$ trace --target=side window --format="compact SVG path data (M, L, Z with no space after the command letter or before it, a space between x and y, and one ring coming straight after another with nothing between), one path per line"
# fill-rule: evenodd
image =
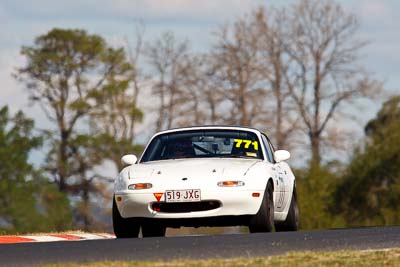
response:
M269 141L268 140L265 135L262 135L263 146L266 152L267 156L269 162L274 163L273 153L272 152Z
M273 163L275 163L274 155L274 151L275 151L273 146L269 140L268 141L268 142L272 156L273 160Z

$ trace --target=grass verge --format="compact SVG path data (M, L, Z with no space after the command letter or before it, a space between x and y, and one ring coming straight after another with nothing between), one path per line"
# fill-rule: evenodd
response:
M251 267L272 266L279 266L283 267L288 266L304 267L325 266L345 267L362 266L370 267L383 266L400 266L400 249L391 249L389 250L382 250L360 251L354 250L322 252L293 252L283 255L267 257L244 258L222 259L192 260L154 261L109 261L80 264L60 264L40 265L43 267L75 267L79 266L90 267L140 267L206 267L212 266L219 267L242 267L247 266Z

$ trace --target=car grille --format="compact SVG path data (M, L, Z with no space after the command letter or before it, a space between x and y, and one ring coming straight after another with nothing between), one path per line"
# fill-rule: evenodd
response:
M212 201L189 202L178 202L174 203L160 202L156 202L152 204L152 208L154 211L168 213L179 213L194 212L211 210L219 208L222 204L218 201L214 201L210 200Z

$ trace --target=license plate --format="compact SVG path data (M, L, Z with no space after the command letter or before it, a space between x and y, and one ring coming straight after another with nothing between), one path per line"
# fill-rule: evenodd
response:
M200 201L201 199L201 191L198 189L188 189L184 190L169 190L165 191L165 201L168 202L191 202Z

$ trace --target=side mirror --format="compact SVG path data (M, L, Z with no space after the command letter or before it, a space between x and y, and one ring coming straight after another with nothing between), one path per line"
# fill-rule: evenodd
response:
M137 162L137 158L136 156L132 154L127 154L129 155L124 155L121 159L122 163L125 165L132 165L136 163Z
M290 152L285 150L278 150L274 152L274 157L276 162L279 162L287 160L290 158Z

